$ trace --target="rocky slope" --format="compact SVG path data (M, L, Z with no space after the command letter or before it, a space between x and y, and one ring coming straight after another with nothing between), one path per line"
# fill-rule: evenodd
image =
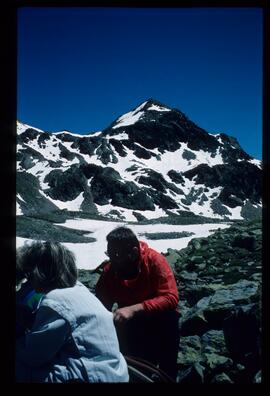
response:
M179 357L179 381L207 383L211 382L246 383L255 381L255 375L260 371L261 311L261 252L262 234L260 221L254 223L234 225L227 229L218 231L207 238L193 239L186 248L180 251L168 252L167 258L173 267L176 275L180 296L180 307L182 314L180 321L180 327L181 339Z

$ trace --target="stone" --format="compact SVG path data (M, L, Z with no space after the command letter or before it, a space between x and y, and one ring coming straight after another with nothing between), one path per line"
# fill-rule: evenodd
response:
M185 370L179 371L178 373L177 382L181 383L182 384L200 384L204 383L204 367L198 363L194 363L194 364Z
M211 383L217 383L221 384L228 383L232 384L233 382L230 378L226 373L223 372L220 374L215 375L211 381Z

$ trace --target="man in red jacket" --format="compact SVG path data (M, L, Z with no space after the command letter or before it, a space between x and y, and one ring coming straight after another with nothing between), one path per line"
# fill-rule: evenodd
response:
M107 253L110 260L103 266L103 271L96 286L96 295L108 309L112 310L114 304L117 304L117 308L113 313L114 320L117 331L121 352L126 355L141 357L157 365L174 379L176 379L177 371L177 358L179 343L179 332L178 325L179 315L177 307L179 299L178 292L174 275L168 263L163 255L150 248L146 243L138 240L136 236L129 228L119 227L107 234Z

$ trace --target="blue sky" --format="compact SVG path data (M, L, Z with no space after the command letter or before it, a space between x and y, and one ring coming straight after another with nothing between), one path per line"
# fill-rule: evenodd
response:
M88 7L78 8L24 7L18 9L17 118L22 122L47 131L69 130L75 133L87 134L92 131L102 130L122 114L131 110L149 98L154 98L167 105L181 110L195 123L210 133L224 132L235 137L246 152L258 159L262 159L262 10L258 8L133 8Z

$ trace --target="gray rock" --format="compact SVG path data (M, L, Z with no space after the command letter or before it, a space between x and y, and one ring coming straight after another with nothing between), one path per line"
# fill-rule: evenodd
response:
M258 285L256 282L243 279L234 284L227 287L227 289L220 289L216 291L209 302L212 305L218 305L233 304L243 302L252 297L256 295L258 291Z
M206 367L211 370L221 370L221 371L230 369L231 367L232 369L233 362L234 361L230 358L214 353L205 353L203 356Z
M255 374L253 382L256 383L261 383L262 381L262 374L261 370L259 371L258 371L256 375Z
M204 383L204 367L198 363L194 363L194 364L185 370L182 370L178 372L177 382L181 383L182 384L200 384Z
M226 356L228 355L228 351L226 345L223 331L221 330L211 330L203 334L201 338L202 348L203 353L214 353Z
M188 272L184 270L180 272L179 277L185 280L191 280L193 281L197 279L198 278L198 274L194 272Z
M219 384L224 383L222 384L227 383L228 383L232 384L233 382L227 374L223 372L223 373L215 375L211 381L211 383L221 383Z
M190 260L192 260L190 261L196 264L199 264L204 262L204 258L201 256L192 256Z
M187 366L200 361L201 359L201 341L199 336L189 336L187 337L181 337L177 363L181 366Z

